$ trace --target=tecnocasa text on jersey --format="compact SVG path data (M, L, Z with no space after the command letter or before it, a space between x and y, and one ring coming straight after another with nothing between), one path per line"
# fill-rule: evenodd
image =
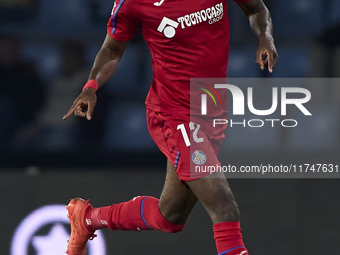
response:
M189 27L192 25L195 25L204 22L208 21L210 25L211 24L214 23L222 19L223 15L223 6L222 2L218 4L209 8L205 9L186 15L182 16L177 19L180 24L181 24L181 27L183 30L186 26Z

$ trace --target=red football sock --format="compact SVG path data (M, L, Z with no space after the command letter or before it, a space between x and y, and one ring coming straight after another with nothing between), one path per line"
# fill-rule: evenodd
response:
M233 221L235 222L228 222L218 223L213 225L214 236L218 253L218 255L248 255L248 252L244 245L242 238L241 230L239 222Z
M97 229L108 227L113 230L130 230L134 231L143 230L148 230L153 229L173 233L181 231L185 225L176 225L166 220L161 214L158 207L158 202L159 200L153 197L145 196L138 196L129 201L110 206L97 208L89 207L85 215L85 225L91 233Z

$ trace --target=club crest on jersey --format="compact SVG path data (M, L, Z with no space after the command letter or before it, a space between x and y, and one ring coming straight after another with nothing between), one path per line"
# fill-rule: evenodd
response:
M207 159L206 155L201 151L197 150L192 154L192 161L197 165L201 165L205 163Z
M188 27L193 26L200 23L207 22L210 24L217 22L223 18L224 11L222 2L214 6L189 14L180 17L175 21L166 17L163 18L160 24L157 29L157 31L162 32L168 38L172 38L176 35L176 30L180 23L182 29Z

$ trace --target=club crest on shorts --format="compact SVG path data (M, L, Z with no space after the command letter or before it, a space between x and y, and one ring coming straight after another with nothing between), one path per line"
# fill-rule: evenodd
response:
M197 165L201 165L205 163L207 159L206 155L201 151L197 150L192 154L192 161Z

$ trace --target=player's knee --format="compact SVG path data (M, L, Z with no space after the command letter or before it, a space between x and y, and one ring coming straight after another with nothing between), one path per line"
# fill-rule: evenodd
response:
M182 231L186 224L187 216L186 214L180 211L174 211L162 206L162 208L159 208L159 219L158 224L160 224L162 228L163 231L170 233L176 233Z
M175 233L179 232L183 230L186 224L186 219L183 223L182 219L177 219L173 217L170 218L170 219L163 216L162 223L161 222L163 230L164 231L170 233Z
M167 215L165 218L170 222L176 225L182 225L186 224L186 223L188 216L188 215L181 213L175 213L177 214Z
M166 230L165 231L165 232L172 233L177 233L183 230L186 225L187 224L181 225L172 224L172 226L168 226Z
M164 206L163 206L159 208L162 214L165 219L173 224L178 225L184 225L186 222L191 210L188 210L188 208L179 208Z

